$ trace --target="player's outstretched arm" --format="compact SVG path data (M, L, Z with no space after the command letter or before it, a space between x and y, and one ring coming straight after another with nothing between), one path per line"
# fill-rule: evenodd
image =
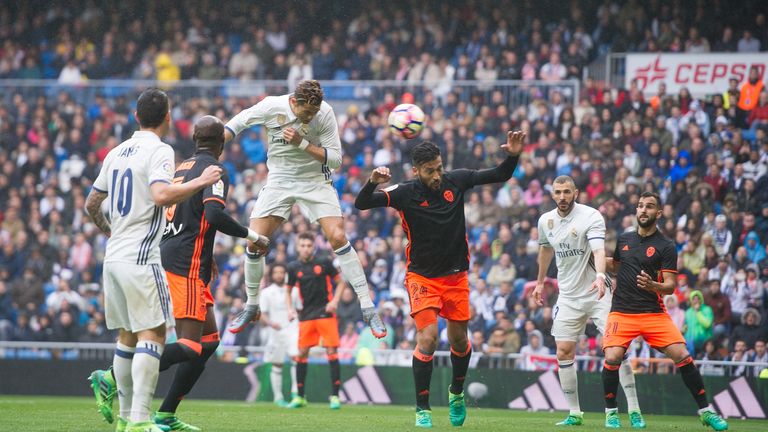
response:
M526 134L521 131L507 131L507 142L500 147L508 156L498 167L475 171L473 176L470 182L472 186L485 184L505 182L510 179L515 170L526 139Z
M104 214L101 210L101 205L108 195L106 192L103 192L92 189L89 194L86 200L86 209L92 221L107 237L111 237L111 227Z
M156 205L161 206L167 206L179 203L185 200L203 188L218 182L222 175L222 171L221 167L212 165L206 168L200 176L190 181L184 183L170 184L159 182L155 182L150 186L152 197Z
M234 237L245 238L250 241L258 244L258 246L267 249L271 241L266 237L259 234L247 227L243 226L228 214L224 212L224 205L217 201L212 200L205 203L204 209L204 213L206 220L215 230Z
M365 210L377 207L385 207L389 205L389 200L386 194L383 192L376 190L377 185L380 184L385 183L391 180L391 176L389 168L385 167L379 167L374 169L368 181L360 191L355 202L355 207L360 210Z

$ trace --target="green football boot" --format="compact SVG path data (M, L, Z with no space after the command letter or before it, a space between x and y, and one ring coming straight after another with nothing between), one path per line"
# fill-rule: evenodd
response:
M606 416L605 425L606 428L621 428L621 424L620 419L618 415L618 410L611 410L613 411L606 412Z
M421 410L417 408L415 426L421 428L433 428L432 419L432 414L431 410Z
M556 426L579 426L583 425L583 413L579 414L570 414L562 421L556 423Z
M700 413L700 419L703 425L711 427L716 431L724 431L728 430L728 423L720 416L712 410L708 410Z
M202 431L202 429L179 420L175 413L161 412L156 412L151 420L160 428L167 427L169 431L192 432L197 432Z
M305 398L299 396L295 396L288 405L287 408L293 409L296 408L302 408L307 406L307 402Z
M92 372L88 378L90 382L96 400L99 413L103 416L104 420L111 424L114 422L113 405L114 398L117 393L117 387L110 368L106 370L96 370Z
M459 394L452 394L449 388L448 394L449 396L449 417L450 421L453 426L462 426L466 418L466 406L464 396L464 391Z
M630 411L629 416L632 429L633 428L637 428L642 429L646 428L646 423L640 411Z
M150 421L145 422L128 423L125 432L167 432L165 429L161 428L157 425Z
M339 410L341 407L341 402L339 398L339 397L334 395L330 397L329 407L333 410Z

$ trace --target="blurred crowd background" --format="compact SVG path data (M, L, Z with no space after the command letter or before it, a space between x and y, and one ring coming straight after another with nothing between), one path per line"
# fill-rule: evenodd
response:
M755 52L768 50L766 7L761 2L689 1L555 1L307 2L301 13L281 2L215 2L200 0L177 5L146 1L117 2L75 1L73 5L41 0L0 5L0 79L50 79L64 86L31 95L5 82L0 108L0 340L110 342L114 337L104 326L101 263L106 241L89 219L83 204L106 153L138 129L132 114L136 98L104 90L83 101L77 86L94 79L145 79L161 81L173 98L173 131L164 139L176 148L178 161L192 154L191 125L200 116L212 113L225 120L260 100L268 90L242 98L215 91L187 98L173 92L188 80L285 80L289 89L299 79L340 80L390 80L402 83L336 108L344 153L343 165L333 176L341 200L347 234L359 253L377 303L392 331L384 341L373 340L361 324L359 307L351 288L346 288L338 312L343 348L413 348L415 331L403 285L405 237L395 210L356 211L353 200L374 167L389 165L397 182L411 178L410 143L392 137L386 129L386 116L398 102L416 102L429 116L421 137L439 144L446 169L492 167L501 160L498 148L511 128L527 131L529 141L514 177L504 184L476 188L465 195L471 259L471 339L475 352L553 354L552 306L557 294L556 269L550 267L546 306L540 307L527 298L537 276L538 216L554 207L548 192L556 175L571 174L580 190L579 201L598 208L606 218L609 255L619 233L635 228L634 206L642 190L659 191L665 203L659 228L676 243L679 255L678 290L664 302L698 358L766 361L768 258L768 97L757 69L749 82L732 81L728 91L694 99L686 90L646 97L634 86L618 89L584 75L585 66L611 52ZM227 147L223 159L232 180L228 210L244 224L267 176L264 131L255 126ZM243 306L243 243L219 234L215 254L220 274L213 287L220 329ZM315 229L297 209L273 240L268 264L296 259L295 243L298 233ZM250 332L221 335L225 345L263 344L264 330L255 325ZM601 355L599 335L591 324L576 353ZM500 80L532 81L515 88L526 95L526 104L511 105ZM629 355L646 360L655 355L642 340L636 340ZM451 83L460 80L477 80L477 91L459 94ZM759 372L746 367L724 367L710 372L742 375ZM579 95L556 84L565 79L581 79ZM744 104L743 87L758 88L759 100ZM318 253L329 253L329 244L318 234ZM597 371L600 362L587 362L580 367ZM534 362L520 362L522 368L548 367Z

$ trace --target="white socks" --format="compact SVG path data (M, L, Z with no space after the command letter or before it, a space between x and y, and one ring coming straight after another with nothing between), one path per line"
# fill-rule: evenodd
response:
M625 359L622 363L619 370L619 376L620 382L627 400L628 408L628 412L640 411L639 403L636 391L635 378L629 359Z
M276 402L284 399L282 389L282 365L272 364L270 375L270 380L273 392L273 400Z
M150 420L150 407L156 387L159 374L159 368L160 358L163 352L164 345L153 341L144 340L140 340L137 345L132 368L134 388L130 422L145 422Z
M338 258L341 271L345 279L353 288L360 302L361 308L370 308L374 306L370 297L368 283L365 277L364 271L355 250L349 242L347 244L334 251Z
M259 291L261 280L263 276L265 264L265 258L251 253L247 248L244 267L246 291L247 295L246 305L259 305Z
M296 364L295 362L291 362L290 375L291 373L291 391L292 395L298 394L298 390L296 374Z
M113 360L113 372L118 390L119 412L120 417L128 420L130 416L131 412L133 392L132 363L136 348L127 346L117 342L115 354Z
M570 414L582 415L583 414L580 409L578 390L577 373L574 360L564 360L562 361L558 361L559 366L558 373L561 386L570 409Z

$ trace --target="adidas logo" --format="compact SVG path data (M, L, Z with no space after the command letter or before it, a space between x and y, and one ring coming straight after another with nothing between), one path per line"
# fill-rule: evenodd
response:
M386 389L373 366L367 366L358 370L355 376L345 382L341 388L339 396L342 402L350 404L367 404L371 403L378 404L391 404L391 399L388 394Z
M713 397L714 404L723 417L744 417L756 419L765 419L766 415L761 404L757 399L753 391L744 377L740 377L730 383L729 387Z
M426 201L424 201L419 205L422 207L428 207L429 205L428 201L424 200Z
M625 246L621 249L624 251L630 250L629 249L628 245L623 245Z
M569 406L562 390L558 379L554 372L550 370L538 377L537 382L529 386L523 391L523 395L508 403L508 408L538 411L539 410L553 410L565 411L569 410Z

